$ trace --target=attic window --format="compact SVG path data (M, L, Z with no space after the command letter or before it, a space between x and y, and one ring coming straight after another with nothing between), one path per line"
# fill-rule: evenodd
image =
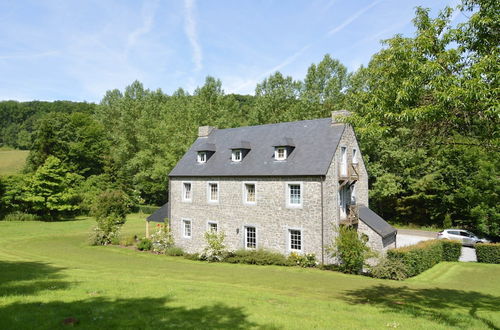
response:
M242 151L240 149L236 149L232 151L232 161L235 162L240 162L242 159Z
M287 151L285 147L276 147L275 150L275 160L286 160L287 156Z
M207 159L207 153L204 151L200 151L199 153L198 151L197 159L198 163L206 163Z

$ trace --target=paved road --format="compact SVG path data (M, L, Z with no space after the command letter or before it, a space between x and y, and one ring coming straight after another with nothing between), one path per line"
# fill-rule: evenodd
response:
M416 244L419 242L432 239L436 239L438 233L434 232L415 230L398 229L398 233L396 243L398 247L402 247ZM466 262L476 262L477 260L476 256L475 249L470 247L462 247L462 252L459 261Z

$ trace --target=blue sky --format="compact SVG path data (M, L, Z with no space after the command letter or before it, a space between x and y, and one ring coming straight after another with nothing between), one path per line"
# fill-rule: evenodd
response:
M416 6L430 7L434 13L447 5L456 6L456 0L315 0L311 1L203 0L168 1L88 0L84 1L62 0L0 0L0 100L66 100L98 102L107 90L124 87L137 79L150 89L160 88L169 94L181 87L191 92L203 83L206 76L211 75L221 79L226 93L253 94L256 84L277 70L296 79L302 79L311 63L318 63L327 52L353 70L368 62L371 56L381 48L380 41L397 33L412 35L413 29L411 22Z

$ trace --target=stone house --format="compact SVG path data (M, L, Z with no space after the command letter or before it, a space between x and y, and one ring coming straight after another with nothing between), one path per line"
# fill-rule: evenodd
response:
M168 217L176 244L191 253L202 251L206 245L204 234L207 230L223 231L226 236L225 242L228 249L266 249L288 254L292 252L303 253L314 253L320 263L332 263L327 251L336 232L335 227L341 225L352 225L368 239L368 244L372 249L383 252L389 248L395 247L396 230L368 208L368 176L353 128L349 125L337 121L338 116L345 115L345 111L333 112L330 118L235 128L221 129L206 126L199 128L199 136L169 175L169 202L156 213L149 217L148 221L161 221L160 217Z

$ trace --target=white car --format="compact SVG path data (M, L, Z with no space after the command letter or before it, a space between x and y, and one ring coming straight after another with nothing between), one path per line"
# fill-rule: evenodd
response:
M484 238L479 238L473 233L466 230L456 229L446 229L438 233L437 238L439 239L443 239L458 240L462 241L462 245L467 246L473 246L477 243L489 243L490 241Z

